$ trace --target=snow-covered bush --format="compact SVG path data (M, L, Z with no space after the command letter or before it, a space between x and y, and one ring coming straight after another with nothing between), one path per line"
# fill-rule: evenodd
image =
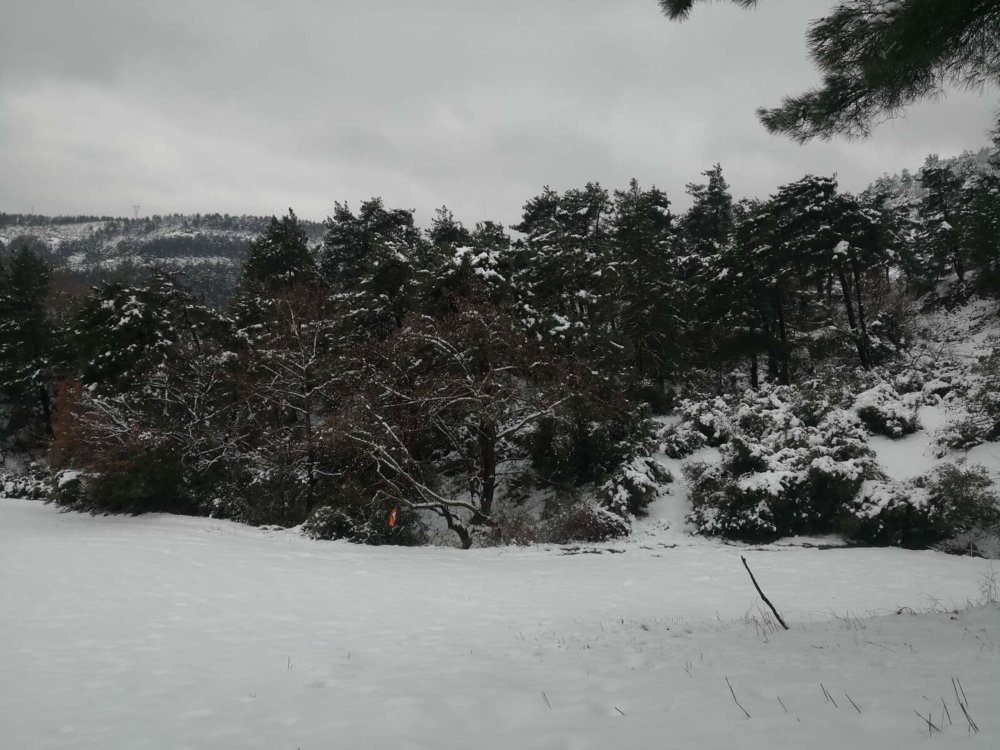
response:
M658 431L659 450L670 458L678 459L686 457L706 446L707 442L703 433L693 427L691 423L682 421L676 424L669 425Z
M45 468L39 464L33 463L24 471L9 471L0 469L0 496L27 499L44 499L48 497L50 488L50 479Z
M603 506L622 517L645 515L647 507L658 498L663 486L673 481L670 473L652 458L638 457L622 464L602 488Z
M941 449L937 451L938 455L945 455L948 450L968 450L987 441L991 425L989 421L978 416L966 415L951 421L936 433L936 440Z
M307 479L285 455L275 455L258 460L254 459L230 466L226 476L217 481L212 514L217 517L230 519L256 526L271 525L290 527L302 523L309 513L308 501L309 487ZM323 486L320 491L330 489Z
M653 446L652 438L654 427L642 409L630 409L626 402L618 410L580 401L552 416L543 417L526 429L518 439L524 446L533 471L544 479L546 484L577 485L595 482L603 483L623 464L638 454L650 452Z
M349 539L354 536L356 521L341 509L329 506L325 506L318 509L303 523L302 530L304 534L314 539L327 540Z
M595 503L584 501L578 501L569 504L558 510L547 519L544 526L542 539L551 543L562 544L573 542L583 542L592 543L606 541L627 536L631 530L630 522L622 516Z
M846 383L837 379L816 377L803 382L795 387L785 387L775 388L783 401L787 402L792 414L807 426L817 426L827 414L838 408L845 408L851 401L851 387Z
M967 393L965 403L967 414L955 420L941 431L938 436L938 443L945 447L956 449L968 449L977 445L1000 438L1000 346L994 346L993 351L978 362Z
M866 481L857 497L845 506L841 521L842 528L849 537L862 542L922 548L962 533L995 525L1000 517L998 499L988 472L983 467L945 464L922 476L906 482L888 481Z
M733 431L731 407L724 398L718 397L712 400L698 401L685 401L681 409L681 414L684 422L700 433L704 438L705 445L715 447L723 444L729 439Z
M87 477L84 472L70 469L64 469L55 473L49 482L46 495L47 499L62 507L71 508L81 507L86 496L86 487Z
M989 559L1000 559L1000 523L990 528L976 528L950 536L939 543L934 545L933 548L948 554L973 556Z
M425 542L424 528L415 513L405 508L396 508L394 525L389 522L390 509L381 504L374 504L366 509L358 506L350 507L325 506L317 509L302 525L303 533L315 539L330 540L343 539L357 544L380 545L415 546Z
M737 434L721 449L722 459L718 465L687 464L685 473L690 485L693 509L690 519L702 533L758 541L799 533L825 533L835 530L836 519L841 506L852 499L865 480L881 475L858 418L849 412L839 409L831 411L814 427L806 426L783 406L773 410L782 415L759 438L745 433ZM742 423L746 424L752 407L745 404ZM766 412L767 401L757 405ZM767 423L757 418L752 423Z
M683 458L707 446L717 447L729 440L734 428L732 422L732 407L723 397L704 400L684 400L677 412L681 418L679 422L660 429L657 434L660 451L672 458Z
M893 438L897 438L915 432L919 426L916 414L917 403L911 398L903 398L890 384L882 383L859 394L855 401L853 409L864 424L871 432Z

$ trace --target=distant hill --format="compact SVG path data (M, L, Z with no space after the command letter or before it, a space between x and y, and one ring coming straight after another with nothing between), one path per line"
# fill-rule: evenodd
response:
M20 242L31 242L55 266L88 283L96 283L109 278L119 278L131 281L142 278L155 266L182 269L187 283L211 304L221 305L231 297L239 278L240 269L252 240L264 230L271 217L208 214L155 216L137 219L89 216L57 217L0 213L0 243L11 247ZM322 223L299 220L312 245L321 244L324 229Z

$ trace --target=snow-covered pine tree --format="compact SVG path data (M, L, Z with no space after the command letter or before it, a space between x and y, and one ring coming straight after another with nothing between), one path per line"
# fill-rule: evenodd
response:
M243 266L243 284L258 286L271 290L289 286L310 280L316 272L316 262L308 246L307 236L301 227L293 210L289 207L288 214L280 219L273 217L262 235L252 242Z
M919 174L919 182L925 193L919 205L921 227L916 239L922 255L925 278L929 281L934 281L949 269L954 272L960 281L964 280L967 264L961 244L962 193L963 181L948 164L943 163L935 154L928 157Z
M7 257L0 256L0 392L12 413L10 422L0 430L0 437L6 438L9 431L23 428L36 421L48 435L52 433L50 388L53 333L46 312L46 303L52 271L47 263L37 255L28 242L23 242Z
M514 281L519 301L519 313L528 328L564 351L599 358L607 353L606 341L612 315L610 290L615 289L614 266L615 260L609 235L611 206L607 191L595 183L588 183L584 189L572 189L561 195L548 188L524 205L522 221L513 228L525 235L514 254Z
M681 279L683 261L678 252L680 248L667 195L655 186L645 191L634 178L626 190L615 191L609 232L612 243L613 261L606 266L608 287L614 301L614 336L624 348L617 359L633 394L648 400L657 408L665 408L669 403L674 379L684 364L686 294Z
M778 108L758 110L758 115L769 131L784 134L800 142L839 135L866 136L874 124L895 115L914 102L941 95L948 84L972 89L1000 81L1000 2L986 0L839 0L827 15L811 24L807 37L811 57L824 77L822 86L796 96L786 97ZM669 19L685 19L697 0L657 0ZM744 7L756 6L758 0L730 0Z
M346 204L336 203L333 215L326 220L326 234L321 255L320 267L344 306L346 318L357 337L384 337L400 325L406 313L415 307L418 291L415 262L424 249L425 242L414 222L413 211L401 209L386 209L381 198L374 198L362 203L356 216Z

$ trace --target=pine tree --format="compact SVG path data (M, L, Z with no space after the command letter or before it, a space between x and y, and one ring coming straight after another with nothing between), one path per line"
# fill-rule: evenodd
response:
M926 192L919 206L921 225L917 241L922 245L926 260L925 272L931 281L943 274L947 268L951 268L961 282L965 278L966 263L961 245L961 211L963 182L950 166L941 162L937 156L930 156L919 173L920 185Z
M582 354L588 351L598 356L605 350L599 343L607 332L611 314L608 290L613 287L613 255L608 233L610 205L608 193L597 183L589 183L585 188L568 190L562 196L546 187L541 194L525 203L522 222L513 228L525 235L514 254L514 282L525 321L529 328L567 350Z
M863 270L876 263L879 251L877 217L865 211L852 197L838 194L836 180L809 175L798 181L781 187L768 203L774 220L772 240L782 250L781 269L777 274L785 290L799 284L803 290L829 288L834 281L839 283L843 306L862 366L869 369L872 365L863 297Z
M866 136L875 122L894 116L911 103L940 95L947 84L976 89L1000 80L1000 0L839 0L828 15L813 23L807 36L810 55L823 75L823 86L798 96L785 98L780 108L757 110L761 120L770 131L787 135L800 142L837 135ZM660 6L670 19L684 19L698 0L659 0ZM740 7L756 6L756 0L731 0Z
M79 378L84 384L94 386L98 392L113 394L141 390L154 371L204 351L206 339L226 338L230 323L195 297L175 273L158 268L146 282L138 286L115 283L107 284L85 301L71 323L71 339L65 356L76 363Z
M308 247L307 237L293 210L289 208L287 215L280 220L273 216L268 226L260 238L252 242L243 267L243 284L250 284L272 290L312 280L316 271L316 263Z
M36 415L47 434L52 435L50 384L53 333L46 314L45 304L51 278L51 270L46 262L37 256L29 243L22 243L9 258L0 259L0 390L14 410L23 410Z
M353 325L356 335L383 337L400 326L405 315L415 308L419 285L416 275L426 244L414 222L412 210L386 209L380 198L374 198L361 204L358 214L354 215L346 204L336 203L333 215L326 220L326 232L320 264L322 271L346 307L347 320Z
M687 190L693 201L691 208L685 213L681 222L681 229L687 247L697 258L706 258L718 252L731 238L734 227L733 200L728 184L722 174L722 167L717 163L714 167L702 173L709 181L704 184L688 183Z
M994 294L1000 292L1000 199L1000 147L993 156L998 161L981 174L968 180L963 187L963 196L960 220L960 242L965 255L977 271L976 285L982 290Z
M680 277L681 263L678 254L679 244L667 195L655 187L644 191L633 178L628 189L614 192L614 212L610 220L610 238L613 244L614 262L607 266L609 289L614 301L614 331L625 348L620 359L629 365L634 375L629 379L634 387L645 382L655 385L655 392L644 394L663 405L668 398L669 383L683 366L685 299Z

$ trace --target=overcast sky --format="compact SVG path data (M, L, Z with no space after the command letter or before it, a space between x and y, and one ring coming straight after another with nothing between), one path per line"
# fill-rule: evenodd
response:
M883 125L865 142L794 144L765 133L753 111L818 82L805 53L807 21L823 14L834 0L765 0L751 13L727 3L701 5L686 24L669 23L649 0L0 0L0 212L128 214L139 203L143 214L180 212L281 213L290 205L306 218L323 219L337 199L352 204L379 194L392 206L418 209L418 221L426 225L435 207L445 204L468 225L485 218L516 222L522 204L546 185L562 191L594 179L613 189L633 178L665 189L678 208L688 205L683 186L720 161L736 196L765 195L806 173L838 174L845 189L861 189L882 172L918 167L928 152L950 155L985 145L998 99L995 88L980 96L962 93L910 110L906 118Z

